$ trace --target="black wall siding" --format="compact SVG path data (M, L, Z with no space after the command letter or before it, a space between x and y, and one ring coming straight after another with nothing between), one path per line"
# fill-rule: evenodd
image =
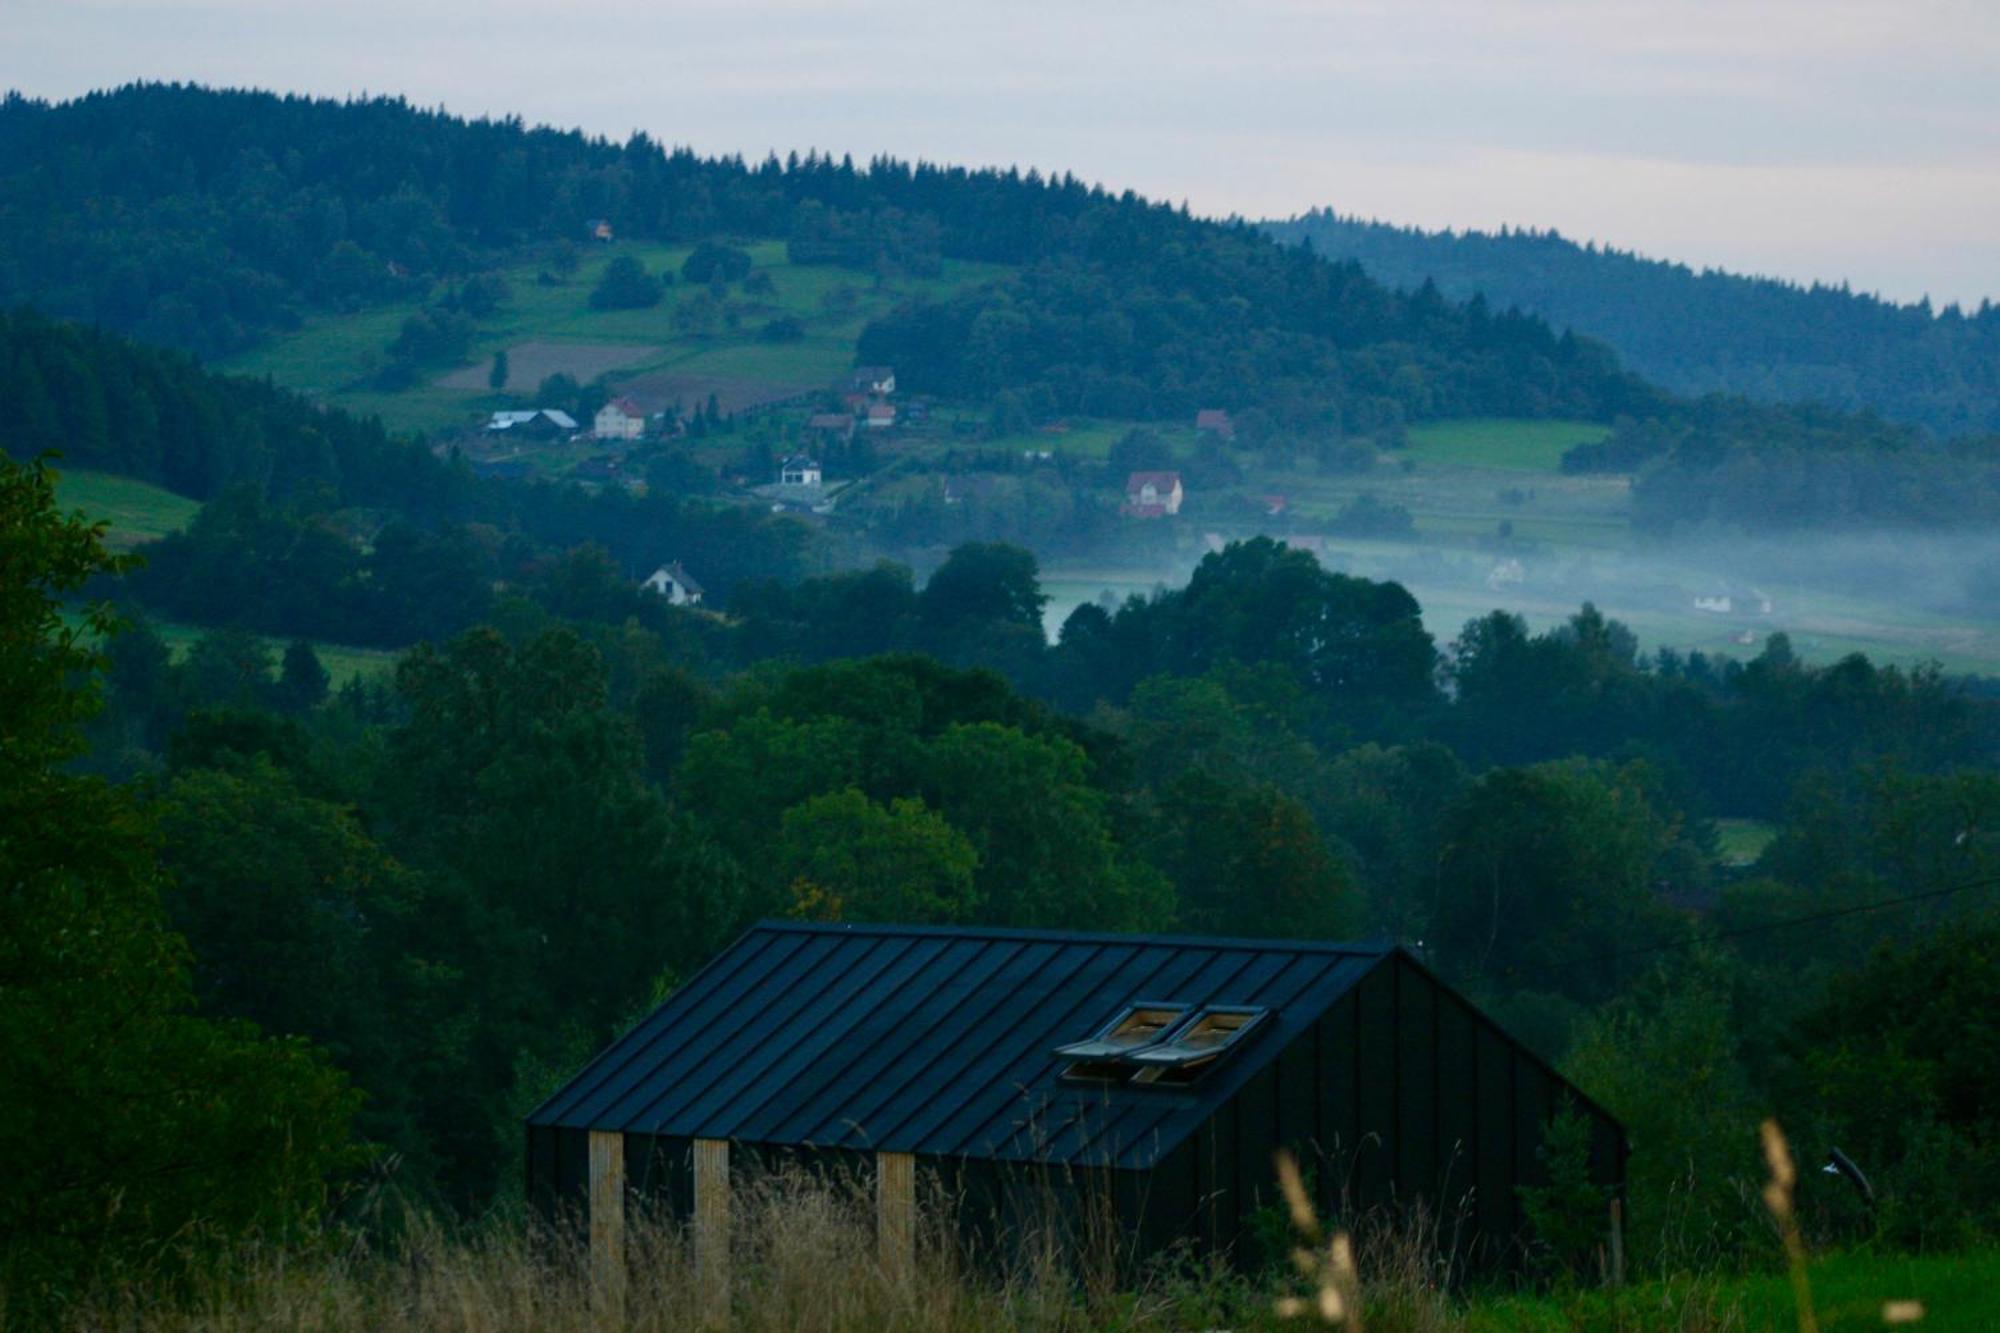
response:
M1357 1086L1361 1129L1354 1146L1353 1193L1348 1204L1361 1214L1391 1205L1393 1197L1392 1178L1396 1162L1397 1054L1394 974L1388 969L1377 969L1354 991L1358 1052Z
M1514 1103L1515 1061L1511 1050L1495 1031L1481 1026L1475 1031L1475 1084L1479 1103L1476 1134L1476 1157L1472 1173L1475 1192L1478 1229L1485 1236L1507 1236L1517 1230L1516 1200L1513 1192L1516 1118Z
M1438 1191L1443 1218L1459 1245L1459 1258L1479 1228L1478 1194L1479 1136L1482 1106L1476 1045L1476 1020L1469 1008L1454 996L1440 992L1436 997L1435 1020L1438 1079Z
M1434 986L1398 959L1392 964L1396 1001L1398 1118L1395 1126L1398 1202L1420 1197L1436 1207L1438 1177L1437 1054Z
M1358 1009L1353 995L1339 1000L1316 1025L1320 1057L1320 1098L1319 1161L1321 1165L1320 1204L1324 1216L1330 1218L1342 1214L1355 1188L1354 1173L1356 1151L1360 1138L1360 1044L1358 1038Z

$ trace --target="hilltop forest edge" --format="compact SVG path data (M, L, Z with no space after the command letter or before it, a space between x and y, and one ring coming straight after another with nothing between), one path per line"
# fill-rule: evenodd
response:
M1655 652L1589 608L1546 634L1496 612L1439 646L1404 588L1342 575L1264 538L1209 555L1184 589L1076 611L1049 645L1035 557L1003 542L961 545L922 583L898 563L817 575L813 530L790 519L684 496L484 481L371 423L116 337L20 312L0 325L14 458L47 448L208 501L194 524L125 567L59 514L42 469L5 464L4 853L13 896L1 960L0 1123L19 1169L0 1192L9 1291L27 1309L120 1275L168 1273L251 1230L304 1242L387 1190L458 1211L509 1198L520 1114L586 1054L752 919L769 916L1407 939L1625 1119L1634 1136L1635 1257L1664 1266L1668 1242L1750 1262L1766 1242L1736 1185L1755 1171L1747 1125L1776 1108L1804 1145L1839 1144L1869 1164L1884 1204L1870 1217L1835 1188L1809 1196L1817 1235L1937 1248L1992 1236L2000 1149L1992 1053L1969 1038L1997 996L1991 895L1934 893L1996 873L1996 708L1983 684L1851 660L1813 668L1775 637L1750 663ZM943 392L1176 415L1229 382L1282 423L1351 432L1469 411L1622 419L1609 442L1646 437L1660 475L1684 449L1818 474L1831 458L1907 470L1925 486L1853 484L1854 504L1990 505L1986 454L1836 411L1671 400L1624 374L1603 350L1525 317L1388 292L1354 269L1070 182L814 162L773 171L409 111L142 88L53 110L11 100L0 117L9 149L72 114L64 172L118 176L121 98L188 99L156 118L155 163L216 143L242 235L298 236L300 218L248 213L248 198L323 204L246 165L231 124L304 146L329 127L351 163L408 134L389 232L424 235L420 179L455 180L504 220L451 219L433 272L465 271L450 245L517 246L563 209L618 213L630 188L673 235L775 230L865 264L979 250L1025 265L1014 280L883 320L862 349ZM221 322L139 332L213 352L325 297L212 265L260 253L250 242L133 265L146 314L272 297ZM726 617L671 607L634 587L629 572L662 549L697 551ZM390 682L330 682L306 638L409 645ZM1770 819L1779 837L1749 869L1717 857L1716 814ZM103 244L192 237L164 220L189 201L161 191ZM148 610L213 626L179 662L143 621ZM130 628L61 618L87 592L129 602ZM486 144L485 157L422 163L424 143ZM337 525L357 509L387 515L364 548ZM57 243L16 273L59 272ZM43 151L43 208L63 224ZM297 638L278 663L258 632Z
M1847 410L1868 408L1944 437L2000 430L2000 309L1989 298L1970 311L1951 303L1935 311L1928 299L1902 305L1838 285L1807 286L1672 263L1528 228L1434 232L1345 216L1324 208L1263 226L1269 234L1331 258L1357 262L1376 279L1411 291L1430 281L1448 298L1463 300L1479 293L1498 306L1517 306L1557 325L1586 330L1613 346L1627 365L1667 389L1682 393L1734 392L1762 401L1812 401Z

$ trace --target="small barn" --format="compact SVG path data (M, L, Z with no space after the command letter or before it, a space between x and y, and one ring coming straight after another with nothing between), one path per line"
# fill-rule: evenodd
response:
M1568 1107L1591 1123L1591 1171L1608 1204L1622 1189L1626 1147L1622 1127L1399 946L781 922L754 927L527 1118L528 1197L547 1215L570 1209L587 1216L594 1251L617 1247L632 1197L695 1219L698 1248L727 1233L728 1180L773 1157L824 1161L873 1173L885 1256L907 1244L917 1176L936 1174L963 1211L962 1228L1003 1244L1034 1208L1113 1213L1134 1258L1186 1239L1203 1252L1233 1252L1276 1199L1273 1153L1289 1147L1307 1167L1325 1217L1426 1202L1475 1265L1510 1263L1525 1229L1520 1187L1546 1181L1541 1142L1552 1117Z

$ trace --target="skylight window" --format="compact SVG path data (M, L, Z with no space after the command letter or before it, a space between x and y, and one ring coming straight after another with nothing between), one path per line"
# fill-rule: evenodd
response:
M1125 1060L1133 1053L1157 1043L1187 1017L1188 1007L1184 1005L1145 1005L1130 1006L1093 1038L1058 1047L1055 1053L1074 1062L1066 1072L1069 1077L1123 1079L1133 1072Z
M1144 1083L1189 1083L1201 1075L1254 1028L1267 1012L1261 1008L1248 1006L1207 1006L1160 1042L1132 1052L1128 1059L1139 1067L1132 1080Z
M1073 1062L1064 1072L1066 1078L1146 1084L1183 1085L1195 1081L1247 1035L1267 1013L1262 1007L1209 1005L1191 1013L1186 1005L1134 1005L1125 1010L1094 1038L1057 1047L1055 1053Z

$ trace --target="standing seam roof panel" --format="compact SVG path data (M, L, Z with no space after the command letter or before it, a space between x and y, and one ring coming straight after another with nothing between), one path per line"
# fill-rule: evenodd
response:
M704 1040L690 1048L695 1076L681 1079L655 1078L644 1103L626 1114L629 1122L639 1128L670 1123L686 1125L690 1137L726 1137L707 1133L701 1121L687 1114L702 1096L719 1085L736 1086L747 1064L771 1058L772 1036L819 1008L822 995L841 982L849 970L827 966L842 952L855 953L848 967L861 968L889 942L877 938L853 950L842 951L833 940L801 957L799 974L763 1007L748 1006L727 1032L719 1027L702 1034ZM737 1058L724 1058L725 1050L739 1050Z
M648 1068L626 1083L615 1098L605 1101L600 1115L623 1130L647 1132L652 1128L646 1109L661 1097L692 1080L712 1076L718 1049L742 1035L757 1014L752 1002L770 990L774 978L795 967L815 966L815 956L834 952L826 942L809 939L806 946L783 955L769 954L759 959L756 973L747 986L730 986L705 996L690 997L689 1007L679 1021L679 1043L670 1053L648 1057ZM677 1070L678 1079L667 1074L670 1059Z
M804 1051L822 1049L837 1019L851 1014L855 1023L866 1020L865 1001L916 946L914 941L889 939L843 967L830 958L817 965L815 977L803 978L792 990L798 1001L788 1016L774 1011L763 1017L790 1041L762 1040L748 1058L731 1062L726 1075L691 1094L671 1111L662 1106L657 1115L698 1126L720 1121L740 1125L744 1116L732 1108L746 1099L768 1100L781 1076L788 1082ZM793 1015L801 1022L787 1021Z
M853 1146L906 1151L905 1142L882 1132L881 1126L899 1124L929 1087L948 1086L954 1078L963 1076L989 1048L948 1040L932 1049L936 1059L906 1071L901 1079L880 1088L880 1095L857 1105L849 1120L866 1141ZM1018 992L1055 968L1059 976L1067 976L1086 963L1099 946L1060 944L1046 951L1024 951L1009 963L1002 973L1013 978L1013 984L977 997L969 995L952 1011L952 1024L933 1028L932 1033L977 1033L989 1037L989 1023L997 1010L1004 1009Z
M890 995L885 1003L860 1016L849 1032L854 1035L853 1054L827 1067L808 1069L792 1082L799 1094L789 1103L776 1101L759 1109L760 1115L745 1123L740 1136L748 1140L771 1142L812 1142L805 1132L819 1122L830 1107L840 1105L846 1090L862 1084L865 1070L877 1067L891 1055L874 1026L901 1022L914 1025L915 1019L907 1014L900 995ZM952 984L975 984L985 968L998 966L1006 954L1005 947L986 942L930 940L937 948L918 962L905 981L903 991L930 994Z
M990 1088L972 1091L950 1103L950 1112L923 1135L940 1155L987 1151L989 1146L981 1137L991 1123L1017 1109L1032 1087L1043 1085L1061 1062L1050 1053L1055 1044L1090 1037L1127 1005L1139 1001L1174 1000L1185 978L1199 968L1199 960L1180 954L1159 955L1134 945L1119 950L1114 967L1088 981L1086 989L1072 1000L1067 992L1047 1006L1046 1021L1031 1028L1033 1045L996 1075L994 1084L1010 1093L998 1106Z
M963 942L940 957L947 977L924 1005L928 1020L918 1029L919 1014L910 1014L911 1031L906 1041L878 1043L817 1096L805 1102L781 1127L776 1139L809 1143L829 1143L822 1133L830 1129L842 1141L848 1137L856 1117L853 1099L902 1056L946 1022L959 1003L974 994L1024 953L1024 946L1012 940ZM953 967L959 952L969 956Z
M869 1024L903 985L934 963L947 951L942 941L919 939L851 996L850 1012L822 1025L809 1040L798 1042L788 1056L766 1076L762 1089L751 1088L733 1102L715 1111L712 1118L729 1120L739 1126L738 1136L755 1141L775 1127L776 1119L765 1111L774 1104L797 1104L794 1094L807 1095L824 1084L823 1069L832 1053L849 1048L866 1050Z
M1032 1161L1087 1161L1141 1169L1173 1149L1338 998L1393 951L1301 942L1221 940L978 929L766 923L738 941L530 1117L530 1124L720 1138L773 1145L849 1147ZM1260 1003L1272 1011L1266 1026L1190 1088L1088 1088L1063 1081L1055 1043L1089 1036L1127 1003Z
M746 939L742 946L719 955L628 1036L609 1047L539 1108L532 1118L548 1122L599 1117L600 1108L595 1098L601 1089L633 1079L632 1067L646 1061L648 1066L670 1056L685 1044L685 1007L728 992L733 985L747 985L753 966L775 950L789 956L803 947L803 938L766 932Z
M1005 1013L987 1033L979 1054L982 1059L991 1056L996 1038L1007 1037L1018 1043L1026 1039L1036 1015L1054 1012L1060 1021L1068 1021L1073 1003L1065 999L1077 989L1098 986L1107 975L1116 977L1128 971L1143 957L1137 951L1096 944L1046 993L1043 1003L1025 1013ZM893 1126L884 1128L901 1140L922 1146L916 1150L934 1153L941 1150L936 1127L970 1104L993 1096L997 1088L1012 1101L1011 1081L1005 1080L1005 1057L977 1080L966 1078L945 1084L945 1092L914 1105L899 1103L902 1114Z

